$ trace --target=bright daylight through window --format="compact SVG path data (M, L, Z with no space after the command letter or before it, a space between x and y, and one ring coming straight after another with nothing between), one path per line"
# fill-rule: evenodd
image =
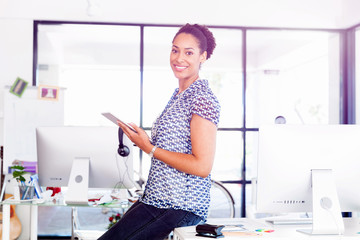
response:
M219 99L222 108L217 140L216 157L212 173L212 178L219 181L229 182L225 185L235 200L235 217L244 216L246 204L250 213L253 194L250 181L256 177L257 139L257 131L261 124L274 123L275 118L280 115L285 117L287 124L312 124L339 123L339 32L291 30L231 28L218 27L212 28L217 44L213 57L202 66L201 77L208 79L213 90ZM94 24L47 24L42 22L37 25L37 84L56 85L66 88L65 103L65 125L113 125L109 121L101 116L100 112L111 112L127 121L140 125L149 131L152 123L166 104L177 84L170 67L169 60L172 38L178 28L174 26L118 25ZM137 151L134 155L134 169L146 177L150 162Z

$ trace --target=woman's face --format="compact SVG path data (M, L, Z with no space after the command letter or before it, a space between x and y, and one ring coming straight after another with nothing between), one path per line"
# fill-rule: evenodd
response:
M195 81L198 77L199 70L200 68L200 64L206 60L206 50L201 55L199 46L198 41L193 35L185 33L181 33L173 40L172 50L170 56L170 64L176 78L180 80L193 80Z

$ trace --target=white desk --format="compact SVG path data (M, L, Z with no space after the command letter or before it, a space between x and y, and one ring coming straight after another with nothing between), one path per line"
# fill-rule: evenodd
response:
M2 240L10 240L10 205L29 205L31 209L30 230L30 240L37 240L38 238L37 234L38 224L37 226L38 220L38 206L49 206L47 207L56 206L73 207L72 216L72 239L78 235L75 222L74 213L74 208L79 207L95 207L116 208L120 208L127 209L131 203L125 204L122 202L104 205L100 205L96 206L92 205L86 206L71 205L67 205L63 202L59 203L50 202L40 203L36 203L36 199L34 202L28 201L16 201L4 200L6 201L0 202L3 206L3 223Z
M329 239L334 240L355 239L360 240L360 219L350 218L344 219L345 227L345 234L343 235L310 236L296 231L298 229L311 228L311 225L273 225L262 220L258 219L235 218L233 219L209 219L207 223L211 224L228 225L243 224L247 230L242 233L228 232L222 231L225 236L226 237L218 239L248 239L285 240L301 240L305 239L318 240L322 240ZM174 240L203 240L208 238L194 236L196 235L195 226L188 227L176 228L174 231ZM267 230L275 230L272 232L255 232L260 229Z

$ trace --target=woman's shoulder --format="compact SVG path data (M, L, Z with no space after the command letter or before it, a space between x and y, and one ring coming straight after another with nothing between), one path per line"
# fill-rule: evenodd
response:
M220 105L218 99L210 87L208 81L206 80L199 80L200 82L199 86L194 94L194 100L197 101L208 101L212 102L213 105Z
M199 84L191 97L191 107L190 109L192 113L195 113L203 117L212 121L217 125L219 121L220 114L221 108L220 104L217 98L209 86L207 81L206 80L202 82L205 84Z
M216 98L215 94L214 94L209 85L209 84L208 80L204 79L200 79L196 81L188 88L190 88L188 94L192 96L205 96L214 97Z

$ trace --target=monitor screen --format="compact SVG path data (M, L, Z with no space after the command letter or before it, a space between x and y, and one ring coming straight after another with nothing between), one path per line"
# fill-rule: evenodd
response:
M123 134L123 144L130 149L130 154L124 158L118 154L119 142L118 127L98 127L62 126L60 127L40 127L36 129L38 164L39 185L45 187L59 187L68 186L69 178L74 159L89 159L89 167L88 188L111 188L118 187L130 189L134 186L133 182L133 159L132 142Z
M259 143L257 185L257 211L263 213L313 212L318 202L313 203L315 197L324 193L318 193L333 186L336 191L337 197L328 197L333 193L327 193L319 198L320 209L325 209L322 203L327 202L332 206L338 200L341 212L349 212L360 211L360 141L360 126L356 125L298 125L276 124L259 127ZM331 178L322 178L314 182L314 172L330 170ZM320 188L314 192L314 183L320 184ZM324 179L327 181L320 182Z

